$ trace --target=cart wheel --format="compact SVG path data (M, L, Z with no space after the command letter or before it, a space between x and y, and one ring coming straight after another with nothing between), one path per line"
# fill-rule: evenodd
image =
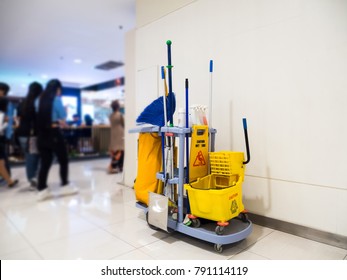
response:
M192 224L191 223L192 227L196 228L200 227L201 223L199 219L195 218L197 219L193 219L191 220Z
M219 253L222 253L223 252L223 248L222 244L214 244L214 250Z
M149 227L154 230L158 230L158 228L150 224L148 220L148 211L146 214L146 220Z
M223 235L224 231L225 226L224 228L224 226L220 226L218 225L215 229L215 233L218 235Z
M239 216L242 222L248 223L249 221L247 213L243 213L241 212Z
M167 227L167 232L170 233L170 234L175 232L175 230L171 228Z

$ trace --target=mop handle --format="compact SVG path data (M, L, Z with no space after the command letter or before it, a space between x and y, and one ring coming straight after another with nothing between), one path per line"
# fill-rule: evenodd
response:
M171 100L170 105L171 106L170 110L170 114L174 113L173 112L172 108L173 104L172 84L172 68L173 66L171 64L171 44L172 44L171 40L167 40L166 44L167 44L168 63L167 67L168 69L168 84L170 97ZM173 116L170 116L170 126L173 126Z
M165 69L163 65L161 68L162 79L164 82L164 93L163 97L164 113L164 121L166 127L167 125L167 110L166 97L167 93L166 89L165 74Z
M213 65L213 60L210 60L209 70L210 74L210 80L209 97L209 120L208 124L212 129L212 81Z
M189 95L188 94L189 90L189 86L188 79L185 80L186 100L186 117L185 115L186 123L186 128L190 127L189 126L189 108L188 99ZM189 137L190 136L186 135L186 183L189 183Z
M188 96L189 88L189 83L187 78L185 81L185 91L186 95L185 97L186 113L185 118L186 124L186 128L190 127L189 126L189 107L188 100L189 94Z
M249 144L247 128L247 122L246 118L243 118L243 124L245 140L246 147L247 159L247 160L242 163L245 164L249 163L250 159L250 153Z

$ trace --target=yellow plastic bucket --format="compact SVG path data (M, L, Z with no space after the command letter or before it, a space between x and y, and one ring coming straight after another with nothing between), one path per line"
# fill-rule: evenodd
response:
M184 187L188 193L191 212L194 216L220 222L225 222L237 216L244 210L244 206L242 202L242 176L237 176L237 181L232 186L220 188L215 185L216 181L213 181L217 178L215 174L211 174L202 178L200 178L195 182L189 184L185 184Z
M196 181L189 184L185 184L184 187L188 193L191 212L194 216L220 222L225 222L237 216L244 210L244 206L242 202L242 183L244 179L245 168L244 167L244 152L224 151L220 151L218 152L210 152L209 155L211 174L197 179Z

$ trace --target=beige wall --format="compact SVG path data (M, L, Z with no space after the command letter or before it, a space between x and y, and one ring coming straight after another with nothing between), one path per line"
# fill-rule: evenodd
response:
M136 177L137 167L137 135L127 133L129 129L133 128L135 125L136 113L134 109L136 101L136 83L135 52L135 47L136 43L135 34L135 30L130 31L126 34L125 43L126 46L125 51L125 75L126 79L125 86L125 150L124 173L124 184L131 187Z
M197 0L136 0L136 24L138 28L159 19L164 16L180 8L181 8L190 3Z

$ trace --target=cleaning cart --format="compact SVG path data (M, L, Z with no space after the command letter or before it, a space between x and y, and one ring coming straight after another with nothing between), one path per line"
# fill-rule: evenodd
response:
M215 141L216 129L206 125L189 127L188 123L188 101L186 101L186 127L177 127L173 125L173 116L175 101L172 89L171 41L167 41L168 53L169 91L165 90L165 94L147 106L137 120L151 125L136 127L128 132L133 133L158 135L157 139L161 139L162 147L162 154L155 157L157 162L151 164L151 171L143 173L142 167L147 170L146 161L139 160L138 171L141 178L141 185L136 179L135 190L137 201L136 206L144 210L148 225L153 229L161 229L168 232L179 232L214 244L215 251L222 253L223 245L234 243L244 239L252 233L252 223L248 218L242 202L242 183L244 179L245 164L249 162L250 157L248 139L246 118L243 122L248 160L244 161L244 153L240 152L225 151L215 152ZM157 143L155 155L160 150ZM186 93L188 90L188 83L186 79ZM148 179L148 174L157 174L152 176ZM176 150L178 151L178 156L174 155ZM191 156L187 155L190 148ZM150 144L146 149L151 150ZM151 182L151 186L144 182ZM188 142L192 142L189 148ZM177 149L174 144L178 143Z
M167 183L177 185L177 200L174 207L170 206L170 202L166 196L158 193L149 193L149 204L145 205L137 201L136 206L144 210L146 214L148 224L151 228L164 230L170 232L177 231L196 238L213 243L215 251L221 253L223 250L223 245L237 242L243 240L252 233L252 223L247 217L242 202L242 182L244 178L244 168L243 153L227 152L210 153L211 165L211 170L215 172L209 175L189 184L185 184L185 176L186 170L184 165L185 137L191 135L191 128L173 127L153 127L136 128L129 131L132 133L171 133L174 137L178 138L178 146L179 154L178 167L173 178L169 179ZM197 217L190 220L193 222L189 225L184 221L187 214L187 195L183 192L186 188L188 195L191 214ZM216 130L210 128L212 150L214 150L215 136ZM156 178L161 181L166 181L165 176L163 172L158 171ZM223 222L216 225L216 222ZM222 161L217 158L222 157ZM199 221L202 217L203 221Z

